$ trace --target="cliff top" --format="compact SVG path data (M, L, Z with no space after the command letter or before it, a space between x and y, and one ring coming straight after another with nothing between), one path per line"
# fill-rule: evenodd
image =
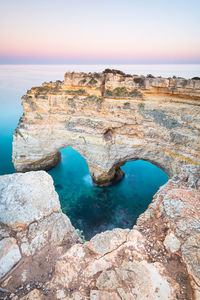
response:
M200 77L194 77L191 79L185 79L180 77L164 78L160 76L156 77L150 74L146 76L140 75L134 75L126 74L120 70L106 69L104 71L99 73L95 72L94 73L74 72L65 72L64 81L49 82L45 82L39 87L34 87L27 91L27 94L35 95L42 94L65 94L82 95L86 96L91 95L95 95L99 97L114 98L124 97L127 98L142 98L148 94L170 94L176 97L184 98L188 96L196 100L200 100Z

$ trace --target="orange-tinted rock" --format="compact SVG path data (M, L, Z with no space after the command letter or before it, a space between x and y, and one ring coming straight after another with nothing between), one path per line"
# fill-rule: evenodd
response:
M198 80L155 78L127 75L122 72L108 71L101 73L65 73L65 82L45 83L42 87L32 88L22 99L24 113L14 134L13 141L13 162L17 171L24 171L42 169L48 170L60 162L60 154L59 149L70 146L80 153L86 160L94 183L100 186L110 185L122 179L124 175L120 168L126 161L141 159L149 161L161 168L170 176L179 173L184 164L200 164L199 147L199 116L200 84Z

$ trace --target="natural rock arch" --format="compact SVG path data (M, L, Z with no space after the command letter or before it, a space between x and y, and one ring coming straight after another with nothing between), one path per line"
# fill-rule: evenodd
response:
M125 162L140 159L151 162L166 172L169 177L178 173L184 164L200 164L199 149L199 133L198 129L199 115L200 84L192 81L171 80L160 78L153 79L132 77L116 73L107 73L108 78L101 74L66 73L65 82L45 84L41 87L31 89L22 99L24 113L14 134L13 143L13 162L17 171L23 171L43 169L47 170L55 166L61 160L59 149L70 146L81 154L86 159L94 183L101 186L110 184L121 179L124 175L120 168ZM101 98L102 84L104 88L104 96Z

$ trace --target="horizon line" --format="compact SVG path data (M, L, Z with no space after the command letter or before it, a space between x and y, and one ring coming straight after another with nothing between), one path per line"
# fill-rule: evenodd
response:
M96 63L92 62L84 63L80 63L76 62L76 63L71 62L53 63L32 63L17 63L5 62L0 62L0 65L196 65L200 64L200 60L199 62L150 62L126 63L106 63Z

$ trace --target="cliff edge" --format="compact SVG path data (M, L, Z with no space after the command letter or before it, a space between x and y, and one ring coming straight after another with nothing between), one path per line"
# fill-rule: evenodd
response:
M87 161L94 184L105 186L122 179L124 175L119 167L128 161L140 159L148 161L156 165L166 172L170 177L179 173L182 167L186 164L200 165L200 144L199 133L200 123L199 116L200 94L200 81L196 80L156 78L125 74L120 71L108 69L101 73L66 73L64 81L45 83L40 87L35 87L28 91L26 95L21 98L24 112L13 135L13 153L12 158L16 171L42 170L48 170L55 166L61 159L60 149L70 146L80 153Z

